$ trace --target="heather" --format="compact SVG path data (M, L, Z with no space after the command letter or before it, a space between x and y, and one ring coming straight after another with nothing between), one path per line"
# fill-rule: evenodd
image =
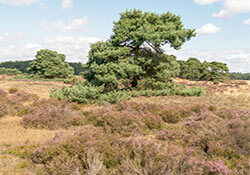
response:
M42 129L51 129L66 128L76 126L83 125L84 121L84 116L77 110L79 110L77 106L69 103L65 101L66 102L62 102L55 100L41 100L32 104L27 110L27 114L23 116L22 123L25 127L35 128Z
M129 101L125 101L114 104L105 104L92 110L84 111L85 121L85 125L79 128L71 135L60 133L53 139L43 145L33 152L32 159L35 163L41 163L45 165L44 170L46 174L60 174L63 172L69 174L73 172L81 174L90 174L96 172L95 174L194 174L201 175L220 174L224 175L231 174L246 174L249 170L248 159L249 161L249 125L250 110L230 109L223 107L194 104L170 105L156 105L152 103L141 103Z
M0 117L3 117L7 115L18 115L23 112L22 111L26 109L24 105L22 104L25 102L33 101L33 100L37 99L37 96L23 92L18 92L18 91L16 88L13 92L13 89L11 89L10 88L9 93L1 89L0 90Z

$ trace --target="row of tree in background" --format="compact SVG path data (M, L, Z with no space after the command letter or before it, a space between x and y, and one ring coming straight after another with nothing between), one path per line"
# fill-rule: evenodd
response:
M14 69L16 69L22 73L28 73L27 68L30 67L30 62L31 64L32 60L28 60L26 61L10 61L0 62L0 68L9 68L9 70ZM72 68L73 66L74 71L74 75L81 75L86 69L84 68L82 63L76 63L68 62L68 63ZM14 73L11 75L15 75L18 73ZM0 72L0 74L4 74L2 73Z
M180 72L179 77L181 78L193 80L203 80L214 81L219 80L225 78L229 75L230 79L235 80L250 80L250 73L230 72L228 72L228 68L227 68L226 64L218 62L206 62L201 63L198 59L194 58L190 58L186 61L181 60L177 60L180 65ZM29 61L11 61L1 62L0 65L0 74L16 75L22 73L28 73L27 69L32 61L28 60ZM84 64L80 63L70 63L72 62L68 63L74 70L74 75L83 75L83 74L86 70L86 68L84 68Z
M234 73L230 73L230 78L234 80L250 80L250 73L244 73L236 72L232 72Z
M224 79L228 79L229 77L229 70L226 64L225 63L217 62L210 62L204 61L203 63L198 60L199 59L194 58L190 58L186 61L181 61L183 60L178 61L180 65L180 71L181 69L179 76L181 78L193 80L197 80L216 81L220 81Z

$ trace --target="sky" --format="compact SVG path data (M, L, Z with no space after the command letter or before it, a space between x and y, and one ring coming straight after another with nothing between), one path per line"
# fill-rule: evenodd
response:
M104 41L108 39L112 33L113 22L119 20L120 13L130 9L138 9L158 13L158 14L165 13L169 11L180 16L185 28L195 29L197 34L196 37L185 43L180 50L174 50L167 45L163 46L166 53L176 55L178 60L186 60L191 57L195 57L203 61L218 61L227 63L231 72L250 72L250 0L123 0L38 0L0 0L0 62L14 60L29 60L34 59L37 51L41 49L50 49L66 55L66 60L70 62L80 62L85 63L88 59L89 44L99 41Z

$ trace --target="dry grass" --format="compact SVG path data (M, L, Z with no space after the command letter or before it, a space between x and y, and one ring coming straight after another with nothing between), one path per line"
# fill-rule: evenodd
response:
M30 175L35 174L33 165L30 161L20 158L12 154L8 154L6 151L17 147L22 146L29 144L34 145L38 145L43 143L50 138L54 138L55 133L59 131L38 130L28 129L23 128L20 123L22 119L20 117L12 116L7 116L0 119L0 175ZM36 94L40 99L45 98L49 98L49 93L52 86L60 87L63 84L60 82L44 82L22 81L9 81L10 76L0 76L0 88L8 92L10 89L15 88L21 92L25 92L31 94ZM32 100L31 102L27 102L21 103L24 105L28 105L32 104Z
M59 132L57 131L39 130L27 129L23 128L20 123L21 119L20 117L6 116L0 120L0 156L0 175L15 175L13 174L22 175L26 175L33 174L32 169L31 171L29 167L33 165L28 161L20 158L11 154L6 153L7 150L10 150L17 147L22 146L29 144L34 145L39 145L45 142L48 138L53 138L56 132Z
M61 82L51 82L29 81L21 80L11 81L7 80L11 77L1 76L0 77L0 88L6 91L9 91L9 89L14 88L18 89L20 91L27 92L25 93L35 94L39 96L39 98L49 98L49 94L50 90L52 87L56 87L60 88L61 87L63 83Z

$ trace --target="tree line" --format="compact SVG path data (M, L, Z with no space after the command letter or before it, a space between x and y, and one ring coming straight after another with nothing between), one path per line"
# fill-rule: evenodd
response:
M230 78L234 80L250 80L250 73L243 73L237 72L234 72L230 73Z
M28 73L27 67L28 68L29 67L31 62L32 62L32 60L29 60L25 61L10 61L0 62L0 68L6 68L10 70L9 72L14 71L12 70L10 69L16 69L22 73ZM80 74L86 70L83 66L83 64L79 62L80 63L68 62L68 63L72 68L73 66L74 71L74 75L82 75Z
M229 70L228 66L224 63L218 62L215 61L211 62L204 61L203 63L201 62L196 58L190 58L186 61L178 61L180 65L180 71L181 69L179 76L181 78L193 80L198 80L215 81L219 81L230 78L229 77Z

